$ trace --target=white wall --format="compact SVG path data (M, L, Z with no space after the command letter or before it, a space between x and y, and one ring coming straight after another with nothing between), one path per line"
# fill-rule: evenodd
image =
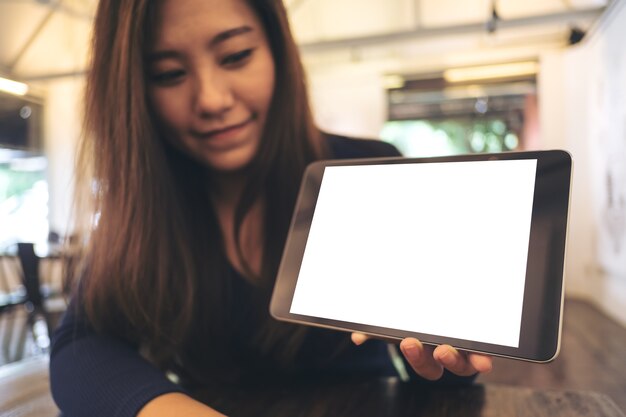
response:
M83 77L63 78L46 84L46 98L44 120L44 133L45 151L48 158L49 214L50 230L56 230L63 235L72 231L72 225L70 219L73 195L74 165L76 146L81 133L82 119L82 99Z
M329 132L355 137L370 138L378 138L383 125L387 119L386 94L383 84L383 78L378 68L365 64L355 64L346 66L336 66L326 70L318 70L309 74L310 97L317 124L320 128Z
M568 294L589 299L626 326L626 49L622 46L626 35L626 8L623 1L616 1L612 9L590 37L580 44L565 51L544 54L541 61L540 96L542 135L546 147L563 147L572 153L574 161L573 189L566 269Z
M570 128L585 132L588 154L592 222L596 232L595 246L597 255L596 263L593 268L591 294L596 302L619 319L626 325L626 52L623 41L626 37L626 5L620 0L606 23L590 41L579 50L574 51L567 57L569 66L584 71L587 78L585 83L587 96L580 114L586 116L586 125L576 126L581 116L570 113ZM580 85L580 80L570 80L570 86Z

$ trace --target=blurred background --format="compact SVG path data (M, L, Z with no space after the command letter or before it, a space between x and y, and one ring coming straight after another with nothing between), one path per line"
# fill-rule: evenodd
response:
M626 0L285 0L306 68L316 120L322 129L336 133L387 141L397 146L407 157L558 148L568 150L574 158L574 176L566 271L566 295L590 301L626 327L626 47ZM51 262L37 271L45 288L45 301L60 290L61 269L55 266L55 245L72 231L70 216L72 186L75 145L80 134L83 90L91 25L97 0L0 0L0 254L0 268L0 306L26 297L19 263L15 263L18 243L31 243L38 257ZM47 349L47 339L34 337L3 343L0 363L21 357L27 344L33 352ZM22 332L15 315L9 332ZM42 318L30 314L31 325ZM9 319L0 323L7 333Z

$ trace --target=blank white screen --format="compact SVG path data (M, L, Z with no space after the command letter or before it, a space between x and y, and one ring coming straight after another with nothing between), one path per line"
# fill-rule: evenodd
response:
M444 163L370 165L326 167L324 174L291 306L291 313L515 347L519 347L519 339L537 160L512 160Z

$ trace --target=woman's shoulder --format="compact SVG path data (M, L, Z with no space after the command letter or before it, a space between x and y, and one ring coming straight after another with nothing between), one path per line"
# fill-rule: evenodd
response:
M327 133L322 133L325 137L333 159L361 158L378 157L390 157L401 156L400 152L392 145L379 140L355 138L339 135Z

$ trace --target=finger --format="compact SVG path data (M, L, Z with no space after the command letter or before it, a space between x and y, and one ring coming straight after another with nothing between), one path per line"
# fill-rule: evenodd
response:
M429 380L437 380L443 375L443 366L435 360L433 356L433 348L429 346L425 348L420 341L414 338L405 338L400 344L400 349L411 366L417 374Z
M397 343L399 339L389 337L379 336L367 335L360 333L352 333L351 336L352 341L357 345L359 345L369 340L378 340L383 341L389 343Z
M441 345L436 348L433 354L434 358L439 362L447 369L456 374L462 376L467 376L472 375L478 372L490 372L492 368L492 360L489 356L480 354L459 352L458 350L448 345Z
M468 355L468 359L472 365L478 372L483 373L488 373L492 371L493 366L493 362L491 356L481 354L469 353Z
M447 369L455 374L462 376L467 376L475 374L477 371L472 364L468 360L466 355L449 345L440 345L433 351L433 358Z
M368 340L368 336L364 334L360 333L352 333L351 335L351 339L354 344L358 346L362 344L366 341Z

